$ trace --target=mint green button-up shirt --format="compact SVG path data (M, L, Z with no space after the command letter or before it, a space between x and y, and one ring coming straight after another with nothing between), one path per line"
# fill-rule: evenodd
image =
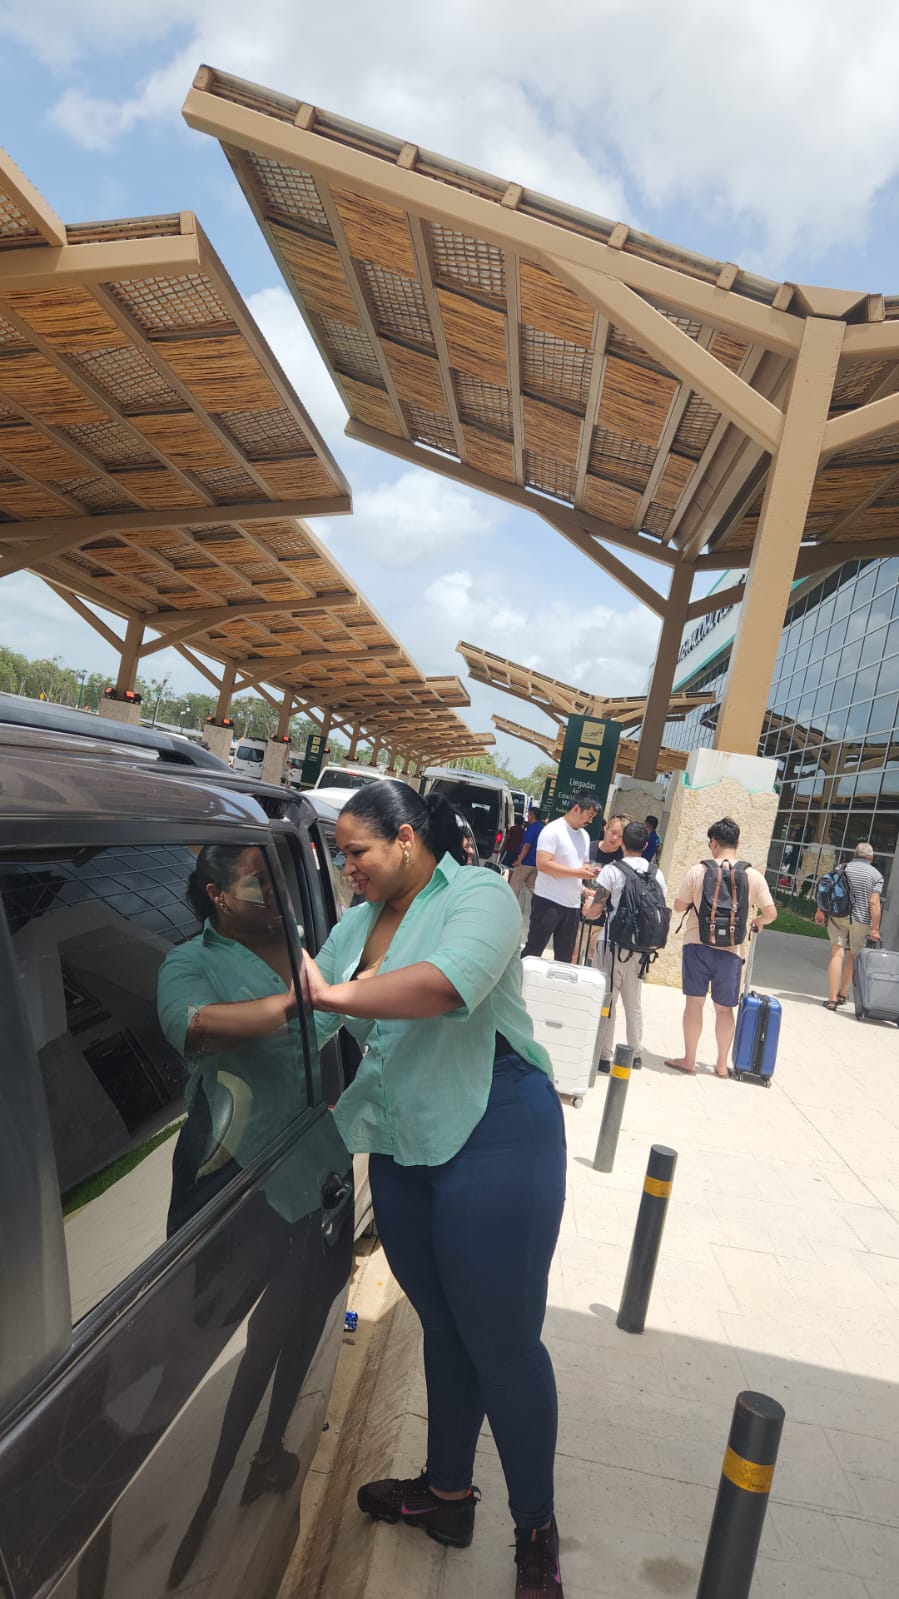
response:
M320 1013L315 1020L320 1043L344 1025L367 1050L356 1076L335 1107L333 1116L350 1151L387 1154L403 1165L440 1165L458 1152L484 1114L490 1090L497 1031L528 1061L552 1077L549 1055L534 1039L532 1022L523 1004L520 961L521 915L517 900L505 880L487 869L459 865L448 853L438 864L431 879L409 906L380 965L380 975L423 961L438 967L460 995L462 1004L447 1015L429 1019L376 1021ZM316 958L325 981L336 984L352 979L381 904L363 904L345 913Z

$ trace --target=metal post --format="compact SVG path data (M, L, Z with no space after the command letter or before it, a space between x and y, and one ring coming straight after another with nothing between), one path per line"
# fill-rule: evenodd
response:
M623 1291L616 1323L619 1329L632 1333L643 1333L652 1288L678 1153L667 1146L653 1145L651 1149Z
M784 1408L773 1398L754 1392L741 1392L737 1397L696 1599L748 1599L785 1416Z
M613 1170L634 1051L629 1045L617 1045L607 1087L602 1120L593 1165L594 1170L609 1173Z

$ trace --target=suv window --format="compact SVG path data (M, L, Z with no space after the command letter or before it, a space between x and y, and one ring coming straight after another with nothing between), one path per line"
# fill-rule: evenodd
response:
M442 793L456 810L461 811L469 822L482 855L488 856L494 852L497 833L504 831L501 808L502 790L483 787L462 780L436 779L433 785L434 789Z
M262 764L264 757L264 749L246 745L239 745L236 754L236 758L248 762Z
M232 845L172 844L0 852L0 895L9 925L24 1009L28 1015L45 1088L64 1217L73 1317L83 1316L262 1153L310 1103L310 1062L302 1018L277 1020L279 995L287 1012L298 952L297 928L282 920L283 880L262 849ZM197 918L207 902L220 928ZM212 878L214 899L203 887Z

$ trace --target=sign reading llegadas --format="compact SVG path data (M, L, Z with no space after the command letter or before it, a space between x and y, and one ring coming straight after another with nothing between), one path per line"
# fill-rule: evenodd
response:
M596 793L600 807L600 815L604 812L608 793L615 766L621 726L613 720L573 716L569 720L547 821L564 815L581 791Z

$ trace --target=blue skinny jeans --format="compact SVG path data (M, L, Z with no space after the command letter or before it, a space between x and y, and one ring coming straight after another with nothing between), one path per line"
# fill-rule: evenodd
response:
M497 1059L486 1113L460 1151L441 1166L401 1166L383 1154L370 1157L370 1178L376 1224L391 1268L422 1322L428 1405L428 1475L433 1488L450 1493L471 1485L478 1438L486 1413L501 1461L515 1526L530 1529L544 1525L553 1514L553 1471L558 1419L556 1387L550 1356L541 1341L550 1264L557 1240L565 1198L565 1137L560 1099L545 1074L513 1053Z

